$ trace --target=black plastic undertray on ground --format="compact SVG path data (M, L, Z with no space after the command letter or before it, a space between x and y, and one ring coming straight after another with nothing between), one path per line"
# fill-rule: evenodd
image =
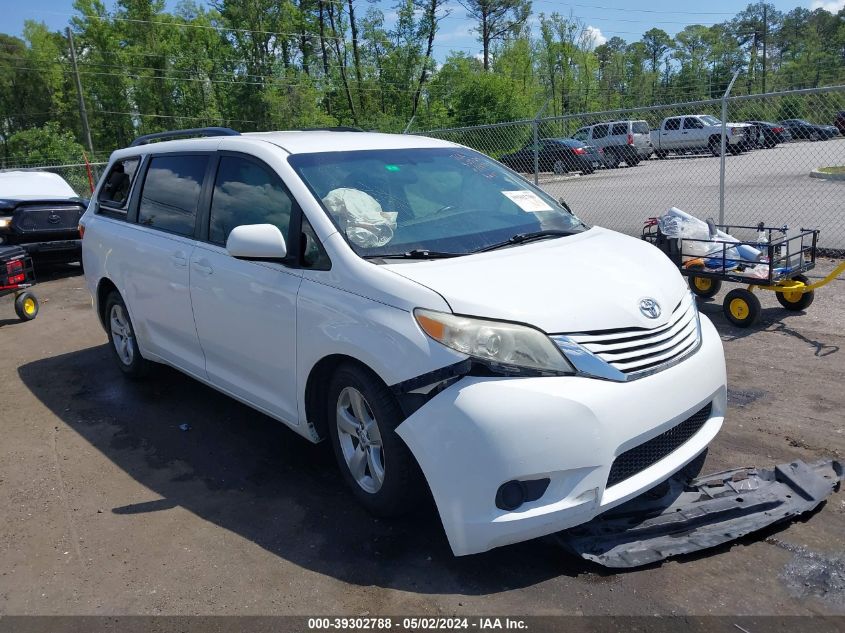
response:
M692 479L677 475L653 491L635 498L599 516L587 523L559 533L556 537L562 546L586 559L610 568L632 568L656 562L672 556L692 553L732 541L755 531L814 509L837 489L843 479L843 463L836 460L823 460L809 464L799 461L778 465L772 469L740 468Z

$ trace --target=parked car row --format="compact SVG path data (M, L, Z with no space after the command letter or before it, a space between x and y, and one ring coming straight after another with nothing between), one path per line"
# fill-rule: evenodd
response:
M535 146L532 141L518 151L500 156L500 162L518 172L533 173L536 168L541 172L592 174L598 168L617 168L623 163L632 168L652 156L661 159L666 158L670 153L683 154L708 151L715 156L721 155L722 121L713 115L698 114L666 117L657 129L650 130L648 122L639 120L605 122L582 127L569 138L545 138L538 141L535 158ZM799 119L789 119L776 123L759 120L726 123L726 151L733 155L759 148L772 148L779 144L795 140L828 140L840 134L840 130L845 130L845 111L838 113L835 125L818 125Z

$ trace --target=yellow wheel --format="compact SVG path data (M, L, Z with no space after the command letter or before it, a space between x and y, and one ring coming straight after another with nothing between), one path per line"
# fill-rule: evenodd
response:
M749 327L759 318L761 311L761 306L758 298L750 291L746 289L741 288L730 291L727 295L723 303L723 310L726 317L730 322L739 327Z
M809 307L814 301L814 290L803 292L799 289L795 290L788 290L781 292L776 292L777 299L782 306L788 310L795 311L802 311ZM805 285L809 285L809 279L803 275L797 275L791 280L801 283Z
M692 292L698 296L705 298L709 298L715 296L721 288L721 280L712 278L689 275L689 285Z
M15 303L15 311L19 319L23 321L28 321L32 320L37 316L39 309L39 304L35 295L30 292L24 292L16 296Z

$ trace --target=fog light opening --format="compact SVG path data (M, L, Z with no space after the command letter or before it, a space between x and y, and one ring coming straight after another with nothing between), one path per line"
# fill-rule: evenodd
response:
M497 492L495 501L496 507L502 510L509 511L513 511L521 507L524 503L537 500L544 494L550 483L550 478L544 478L540 479L520 481L516 480L512 480L505 483L500 486Z

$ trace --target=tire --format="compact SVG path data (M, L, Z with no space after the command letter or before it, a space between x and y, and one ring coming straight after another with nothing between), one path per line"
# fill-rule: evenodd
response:
M635 155L626 159L626 162L629 167L635 167L640 163L640 159Z
M568 171L565 161L559 159L554 162L552 170L554 174L559 175L565 175Z
M795 291L789 292L776 292L776 296L779 303L786 309L792 311L802 311L807 309L814 301L814 290L800 293ZM800 282L805 285L809 285L809 279L803 275L795 275L792 279Z
M382 381L368 370L352 363L339 366L331 381L327 406L329 434L342 477L360 503L372 514L383 517L402 515L420 504L423 476L409 448L394 430L405 419L394 396ZM360 464L360 470L353 474L354 464Z
M742 153L743 149L738 145L728 145L727 148L728 152L732 155L738 155Z
M721 290L722 281L714 278L689 275L689 286L692 292L696 295L703 298L711 298L717 294Z
M615 169L620 167L621 161L619 154L614 150L606 152L606 164L609 169Z
M583 175L588 175L592 174L596 170L591 166L589 167L584 167L581 171Z
M668 154L668 151L662 150L655 150L654 154L656 158L661 160L666 158Z
M147 375L151 367L151 363L142 357L127 308L120 294L116 291L112 291L107 297L105 305L105 322L111 351L119 367L125 376L134 379L141 378Z
M14 308L18 318L22 321L30 321L36 318L40 307L37 297L31 292L25 291L16 296L14 304Z
M708 148L712 155L717 157L721 155L721 138L713 136L708 141Z
M727 319L733 324L738 327L746 328L751 326L759 319L761 312L761 308L760 301L754 293L744 288L737 288L729 292L726 296L723 303L723 311Z
M819 141L821 137L818 131L812 130L814 131L809 132L808 137L810 141Z

